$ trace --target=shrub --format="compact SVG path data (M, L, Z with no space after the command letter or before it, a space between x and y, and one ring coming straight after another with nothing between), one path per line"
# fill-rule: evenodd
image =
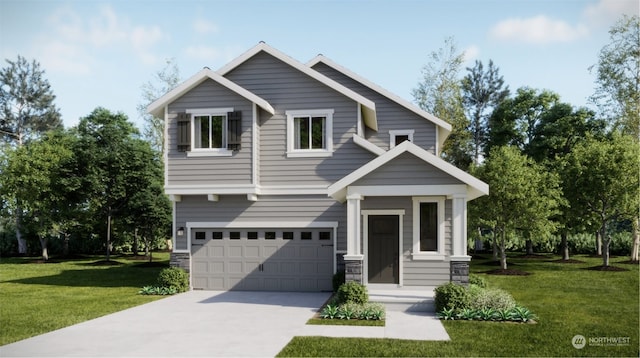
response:
M477 310L488 309L501 310L514 308L516 305L514 298L506 291L499 289L479 289L481 290L470 291L472 292L469 296L469 307Z
M177 293L177 291L175 287L168 287L148 286L144 286L138 293L142 295L172 295Z
M337 292L338 301L341 303L354 303L363 304L368 302L368 293L366 287L358 282L351 281L341 285Z
M445 309L453 309L455 310L468 308L469 294L466 288L458 284L450 282L439 286L435 290L435 304L436 312L439 312Z
M175 267L170 267L162 270L158 277L158 285L161 287L174 288L178 292L186 292L189 288L189 277L187 273L182 269Z
M332 280L333 286L333 292L337 292L340 286L345 283L345 272L344 270L340 270L333 275L333 282Z
M470 285L474 285L482 288L486 288L487 286L485 279L475 274L470 274L469 277L469 283Z

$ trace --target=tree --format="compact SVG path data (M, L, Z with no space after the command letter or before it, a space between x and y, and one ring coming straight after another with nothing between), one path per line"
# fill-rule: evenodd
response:
M503 270L507 270L506 250L513 242L518 234L530 237L537 235L545 235L555 229L551 217L555 214L561 198L557 176L546 171L539 165L520 153L519 149L509 146L494 148L488 157L475 173L478 177L489 184L491 191L489 195L475 200L470 203L470 211L479 217L479 221L489 225L494 232L494 237L500 252L500 263Z
M102 215L106 220L106 244L107 260L109 260L112 246L112 221L116 215L123 217L121 210L135 194L145 188L147 182L141 173L145 173L145 167L153 158L150 148L146 153L140 153L144 141L138 138L138 132L124 114L120 113L114 114L103 108L97 108L88 116L81 119L78 128L79 138L78 153L81 162L86 171L84 186L87 190L90 208L97 215Z
M599 60L596 67L592 66L590 70L596 69L596 93L590 98L600 109L601 114L610 121L615 129L622 133L631 135L637 143L640 139L640 18L637 14L632 16L624 15L609 31L611 42L603 47L599 54ZM633 246L631 254L631 260L638 261L638 247L640 247L640 236L639 232L640 220L640 212L632 219L633 227Z
M597 66L591 66L590 70L596 69L596 93L590 98L600 109L604 117L609 119L615 128L623 133L632 135L637 141L640 137L640 18L637 14L632 16L624 15L609 31L611 42L601 49Z
M18 56L16 61L6 60L10 66L0 69L0 141L22 146L26 140L52 129L61 127L60 114L54 103L55 97L48 81L44 76L44 71L40 69L39 63L34 60L30 63L23 56ZM21 222L22 214L20 202L17 202L14 210L17 242L19 253L25 254L27 249L26 242L22 237L22 226Z
M630 220L637 217L640 204L640 179L638 175L640 152L640 145L629 136L614 133L610 139L604 140L588 139L578 144L565 160L566 176L571 179L564 183L569 194L570 205L578 211L579 216L586 225L594 223L602 240L602 250L603 266L609 266L609 246L611 238L607 230L612 224L621 220Z
M470 150L471 138L467 130L469 124L463 110L459 75L465 54L458 52L454 37L445 38L444 47L429 54L429 61L422 69L422 80L412 92L415 102L423 109L446 121L452 125L452 132L443 145L442 152L443 158L449 162L463 169L468 168L471 161Z
M164 153L164 146L165 142L164 135L164 120L147 113L147 106L176 87L181 81L178 67L174 59L167 59L164 68L154 74L153 79L143 84L141 88L142 92L142 100L137 106L139 116L143 118L145 122L143 132L144 136L151 144L152 148L160 153Z
M476 60L473 68L467 68L468 74L463 78L462 83L463 102L467 115L470 120L470 124L468 129L472 136L471 144L474 163L478 164L483 153L486 140L487 130L487 124L489 112L509 95L509 90L508 86L504 87L504 81L503 77L499 75L498 68L494 66L493 61L490 60L486 72L481 61Z
M73 149L75 138L66 132L60 131L51 132L39 139L31 142L27 145L15 148L8 153L4 166L1 170L4 175L0 178L0 193L4 198L21 203L21 208L24 212L24 227L29 228L35 233L41 244L43 260L48 260L48 241L50 237L58 235L73 220L78 201L74 196L80 186L80 180L75 174L75 161Z

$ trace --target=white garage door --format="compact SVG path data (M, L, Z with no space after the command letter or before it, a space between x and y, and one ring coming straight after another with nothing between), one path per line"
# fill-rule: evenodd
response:
M333 261L333 229L220 229L211 228L195 229L191 230L192 274L192 284L194 289L216 290L297 291L330 291L332 287Z

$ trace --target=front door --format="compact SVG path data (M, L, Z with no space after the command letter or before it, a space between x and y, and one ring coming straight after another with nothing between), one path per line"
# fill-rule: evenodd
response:
M370 215L368 218L368 283L399 283L399 216L395 215Z

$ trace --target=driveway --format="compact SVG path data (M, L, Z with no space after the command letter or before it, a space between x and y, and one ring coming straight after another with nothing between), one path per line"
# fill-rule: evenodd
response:
M448 340L449 336L440 322L433 313L387 311L386 327L324 326L304 325L329 297L329 293L209 291L191 291L21 341L0 347L0 357L210 357L246 357L250 356L273 357L295 336L361 337L366 338L389 338L423 340Z

